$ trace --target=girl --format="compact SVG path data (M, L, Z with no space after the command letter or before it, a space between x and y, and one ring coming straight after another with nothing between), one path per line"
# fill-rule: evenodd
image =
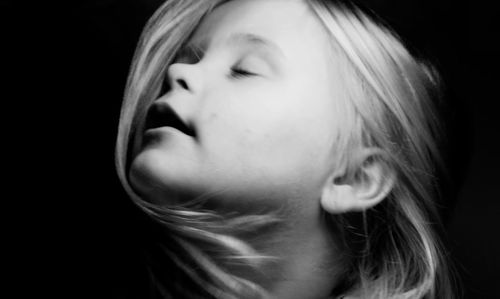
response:
M438 132L434 109L438 80L432 68L412 56L393 33L353 4L322 0L169 0L161 6L144 29L132 64L122 108L117 146L117 169L124 187L132 199L158 226L157 248L151 250L150 278L162 298L284 298L288 299L359 298L452 298L443 251L435 234L436 217L434 165L441 163L436 143Z

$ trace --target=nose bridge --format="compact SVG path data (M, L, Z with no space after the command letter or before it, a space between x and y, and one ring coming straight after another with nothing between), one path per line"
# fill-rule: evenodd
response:
M200 66L201 65L197 64L175 63L169 66L167 74L168 75L170 84L172 89L183 89L192 93L200 93L202 86L202 78L201 73Z

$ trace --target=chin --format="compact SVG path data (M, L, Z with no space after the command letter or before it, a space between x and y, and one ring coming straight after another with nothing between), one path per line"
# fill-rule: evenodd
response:
M129 173L129 180L133 188L143 200L159 204L184 202L197 196L204 188L200 187L201 179L195 174L199 173L193 169L193 165L189 163L184 163L177 157L170 155L166 155L163 151L155 149L146 149L139 153L132 162Z
M154 203L163 203L167 199L166 192L168 184L165 180L172 175L168 173L170 168L162 166L164 164L160 156L154 151L146 150L137 155L130 166L129 175L129 180L132 187L142 199Z

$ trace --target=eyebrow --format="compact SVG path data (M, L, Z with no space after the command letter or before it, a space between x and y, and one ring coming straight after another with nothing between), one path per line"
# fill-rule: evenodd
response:
M224 44L230 47L240 48L245 47L250 47L255 49L264 50L266 54L269 54L274 57L281 59L285 57L283 50L275 43L261 36L251 33L232 33L224 42ZM208 41L204 39L198 42L190 43L186 46L198 52L204 52L207 47Z
M266 50L267 51L280 58L284 58L284 54L281 48L275 43L261 36L249 33L236 33L231 35L230 35L226 42L230 46L234 46L238 47L243 46L249 46Z

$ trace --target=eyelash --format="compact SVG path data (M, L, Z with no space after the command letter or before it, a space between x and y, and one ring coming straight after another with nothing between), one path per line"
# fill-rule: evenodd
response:
M231 68L231 72L230 76L237 79L240 78L253 76L257 75L255 73L249 72L243 69L234 67L235 68Z
M174 61L181 61L184 57L184 59L189 58L191 63L195 63L201 60L201 59L203 55L203 51L199 48L195 46L189 46L188 48L180 51L180 53ZM236 67L232 67L234 68L231 68L230 77L237 79L254 76L258 74L247 71L241 68Z

